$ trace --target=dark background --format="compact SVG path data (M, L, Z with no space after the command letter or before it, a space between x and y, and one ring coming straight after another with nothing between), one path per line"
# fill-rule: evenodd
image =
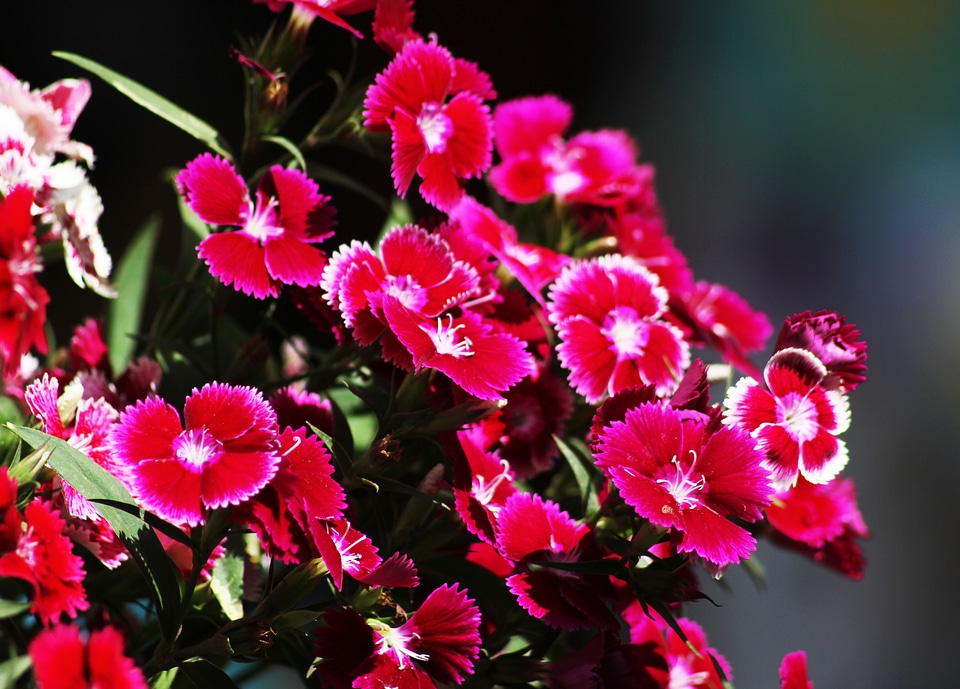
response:
M641 145L643 160L655 164L669 228L699 278L728 284L779 323L795 311L824 308L838 310L859 326L870 347L869 380L852 395L852 427L846 436L862 511L875 536L865 544L869 565L863 582L851 582L794 555L762 545L757 557L768 570L766 590L760 592L737 570L727 577L729 592L707 583L720 608L701 602L687 613L704 624L712 644L731 661L738 689L777 686L776 668L783 653L806 648L816 688L950 686L956 682L957 614L958 448L957 395L960 295L960 5L944 0L812 0L802 3L681 3L416 0L417 28L490 73L502 99L551 91L575 103L574 129L629 128ZM56 1L4 6L0 63L37 88L82 71L48 55L52 49L81 53L140 81L218 127L233 142L240 138L240 71L225 55L238 36L262 32L273 15L244 1L78 2ZM93 79L93 97L75 129L75 138L93 146L99 161L91 176L107 207L100 226L115 260L148 214L160 209L174 234L174 194L159 172L180 167L201 150L199 144ZM72 286L57 265L45 270L59 336L65 337L81 313L97 313L103 304ZM304 75L341 60L350 40L344 31L317 25L310 32L315 54ZM339 236L371 231L350 193L325 187L341 210ZM369 34L369 14L354 23Z

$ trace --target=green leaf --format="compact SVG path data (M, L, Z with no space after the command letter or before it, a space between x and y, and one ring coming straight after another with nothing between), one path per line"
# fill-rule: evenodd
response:
M225 671L205 659L195 659L182 663L179 667L198 689L238 689L237 685Z
M69 52L53 51L54 56L72 63L98 76L130 99L206 144L210 149L228 159L233 159L227 148L216 129L209 124L135 81L116 72L90 59Z
M158 673L151 679L150 684L151 689L171 689L173 686L179 669L175 667Z
M140 510L122 484L110 473L64 441L37 430L24 427L8 425L25 443L36 449L42 448L49 453L47 462L63 479L89 500L98 500L98 510L114 530L126 547L151 587L161 628L167 641L171 641L177 631L174 627L180 602L179 574L151 528L141 517L135 516ZM123 503L124 510L114 506L111 502Z
M327 182L356 193L368 199L384 210L389 210L389 204L383 196L355 179L333 168L313 162L308 162L307 172L310 177L322 182Z
M301 171L307 171L307 164L301 152L293 142L286 138L278 135L268 135L261 138L265 141L273 143L285 149L292 157L296 162Z
M0 599L0 619L16 616L30 608L30 601L12 601Z
M588 521L599 511L599 504L593 478L588 468L593 463L586 460L572 447L559 437L554 434L553 438L559 449L569 466L577 483L581 497L585 517Z
M118 297L109 304L106 328L107 342L112 370L118 372L125 370L133 355L137 342L131 335L135 335L139 332L153 254L160 231L160 217L154 213L144 224L134 237L119 264L115 277L115 281Z
M9 687L14 687L18 679L31 667L32 663L31 659L29 655L12 658L0 664L0 689L6 689Z
M242 557L228 553L217 560L212 573L211 588L224 613L231 621L243 618L243 607L240 599L243 589L244 564Z

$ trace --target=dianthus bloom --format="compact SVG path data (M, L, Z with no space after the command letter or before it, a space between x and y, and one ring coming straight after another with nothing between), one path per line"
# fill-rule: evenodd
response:
M274 477L278 467L276 414L255 389L214 382L194 391L184 404L184 425L175 409L160 398L145 399L124 410L110 440L132 493L146 509L173 523L195 526L204 521L208 510L242 502L255 494Z
M815 689L813 684L808 678L807 661L806 652L799 650L794 652L786 654L782 660L779 670L779 674L781 681L781 689Z
M860 333L856 326L847 323L845 317L830 311L822 310L815 313L808 311L790 317L785 321L777 340L775 350L797 347L810 351L823 363L828 372L822 384L828 388L842 387L847 391L853 391L865 378L867 351L866 342L859 340Z
M464 196L459 181L481 175L491 164L493 132L490 111L484 100L495 97L489 78L471 63L453 58L449 51L436 43L413 40L406 43L390 64L367 91L364 107L365 126L376 132L392 132L393 162L391 170L396 190L401 197L405 195L415 175L421 176L420 193L427 202L442 210L450 210Z
M850 426L849 402L842 388L832 389L823 386L829 371L817 357L805 349L787 348L776 352L767 364L763 372L765 387L751 378L744 378L728 390L725 405L728 411L723 422L741 427L752 435L766 455L763 464L772 473L772 482L777 489L784 489L796 484L799 475L813 483L826 483L833 479L848 462L848 453L845 443L836 437Z
M686 637L686 642L659 617L653 618L641 614L631 616L630 641L634 644L658 650L666 662L669 678L663 685L673 689L722 689L726 686L717 670L718 665L728 681L732 679L732 673L729 665L722 655L708 645L706 635L698 624L686 618L679 618L676 622Z
M41 631L29 645L29 654L32 660L37 689L146 689L147 685L143 673L125 653L123 635L116 629L109 626L90 632L88 640L84 640L78 627L65 625L58 625L48 630Z
M366 620L357 612L349 608L334 610L324 615L325 626L317 628L317 653L321 660L315 672L328 684L336 689L381 689L388 686L403 689L433 689L437 684L460 683L473 671L473 664L479 654L480 637L479 633L480 613L473 600L455 585L444 585L432 592L416 612L399 627L392 627L376 620Z
M82 559L72 552L72 543L63 534L65 523L46 502L36 499L29 503L22 514L16 509L17 482L8 476L7 467L0 467L0 577L12 577L27 582L33 589L31 609L46 625L55 622L65 613L72 618L89 607L83 584L84 572Z
M597 403L607 394L612 394L621 389L650 383L656 386L658 394L671 394L690 362L690 350L679 329L661 319L667 308L667 292L659 285L656 277L633 259L614 254L575 263L565 268L549 291L548 313L561 341L556 350L563 368L570 370L570 384L591 403Z
M329 237L334 210L329 204L329 197L320 194L316 183L300 171L274 166L261 178L255 199L251 199L246 184L229 162L206 152L189 163L176 177L177 188L191 209L205 222L212 225L239 227L239 230L211 234L199 243L198 254L207 264L212 274L224 283L259 299L277 296L280 285L314 286L319 284L326 259L324 253L312 245Z
M755 539L743 528L727 519L733 517L750 522L760 520L772 494L767 473L760 465L762 455L749 435L740 429L721 427L714 430L707 415L665 407L657 403L644 403L626 413L623 421L614 421L600 430L595 446L596 462L619 490L624 501L654 524L675 529L680 535L677 551L696 554L720 569L748 557L755 547Z

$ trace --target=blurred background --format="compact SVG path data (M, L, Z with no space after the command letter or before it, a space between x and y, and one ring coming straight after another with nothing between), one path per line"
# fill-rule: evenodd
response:
M769 315L775 327L796 311L825 308L845 313L869 343L868 381L851 396L853 427L845 434L862 512L874 535L865 545L868 567L863 581L852 582L793 554L762 544L757 556L767 570L766 586L759 591L741 571L729 572L724 590L708 581L706 589L722 607L700 602L686 612L704 625L712 644L731 662L737 689L778 686L777 667L784 653L804 648L816 688L952 686L957 680L957 551L960 462L957 458L960 303L960 4L944 0L810 0L805 3L620 1L582 4L547 0L415 1L418 31L433 32L456 55L478 62L492 77L502 99L552 92L574 103L574 131L611 127L629 129L658 173L658 188L670 230L698 278L727 284ZM82 71L49 55L53 49L81 53L142 82L206 120L236 142L241 132L242 77L227 48L265 29L273 14L246 1L49 2L5 4L0 63L36 88ZM199 144L93 78L93 94L73 137L93 146L99 163L91 176L107 207L100 225L115 259L138 226L155 210L175 232L175 196L160 170L178 168L201 151ZM65 339L81 313L100 313L102 302L74 288L58 266L43 273L54 303L57 335ZM311 32L314 57L301 74L308 81L331 63L341 64L351 41L345 31L318 24ZM341 210L339 232L363 231L364 215L351 210L349 193L324 186ZM354 22L369 34L369 14Z

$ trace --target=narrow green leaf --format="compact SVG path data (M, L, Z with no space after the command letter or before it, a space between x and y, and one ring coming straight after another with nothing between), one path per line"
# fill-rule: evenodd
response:
M358 181L333 168L309 161L307 171L309 176L321 182L327 182L354 192L368 199L384 210L389 210L389 205L386 199L380 194Z
M237 685L225 671L205 659L195 659L182 663L179 667L198 689L238 689Z
M572 471L580 492L585 517L588 521L599 509L599 503L591 472L587 469L588 464L576 450L555 434L553 438Z
M146 296L153 254L160 231L160 217L155 214L150 216L134 237L121 260L115 275L115 280L118 296L109 304L106 328L107 342L112 370L118 372L125 370L133 355L137 342L131 335L137 334L140 328L143 308Z
M12 658L0 664L0 689L4 689L15 686L18 679L31 667L32 663L31 659L29 655L25 655Z
M298 167L303 171L307 171L307 164L301 152L293 142L286 138L278 135L271 135L262 137L264 141L273 143L285 149L293 158L297 163Z
M171 689L177 676L178 668L176 667L160 672L153 676L150 682L151 689Z
M169 642L176 631L173 627L180 602L179 575L153 530L141 517L135 516L139 511L132 498L120 482L110 473L64 441L37 430L19 426L8 425L25 443L36 449L43 448L50 453L46 462L64 479L88 500L98 500L98 511L107 521L127 548L151 587L161 628ZM124 509L117 508L111 502L124 503Z
M204 121L139 83L87 58L69 52L53 51L54 56L72 63L98 76L130 99L206 144L211 150L229 159L232 157L216 129Z
M240 599L243 589L244 564L242 559L236 555L228 553L217 560L212 573L211 582L211 588L224 613L231 621L243 618L243 607Z
M12 601L0 599L0 619L16 616L30 608L30 601Z

